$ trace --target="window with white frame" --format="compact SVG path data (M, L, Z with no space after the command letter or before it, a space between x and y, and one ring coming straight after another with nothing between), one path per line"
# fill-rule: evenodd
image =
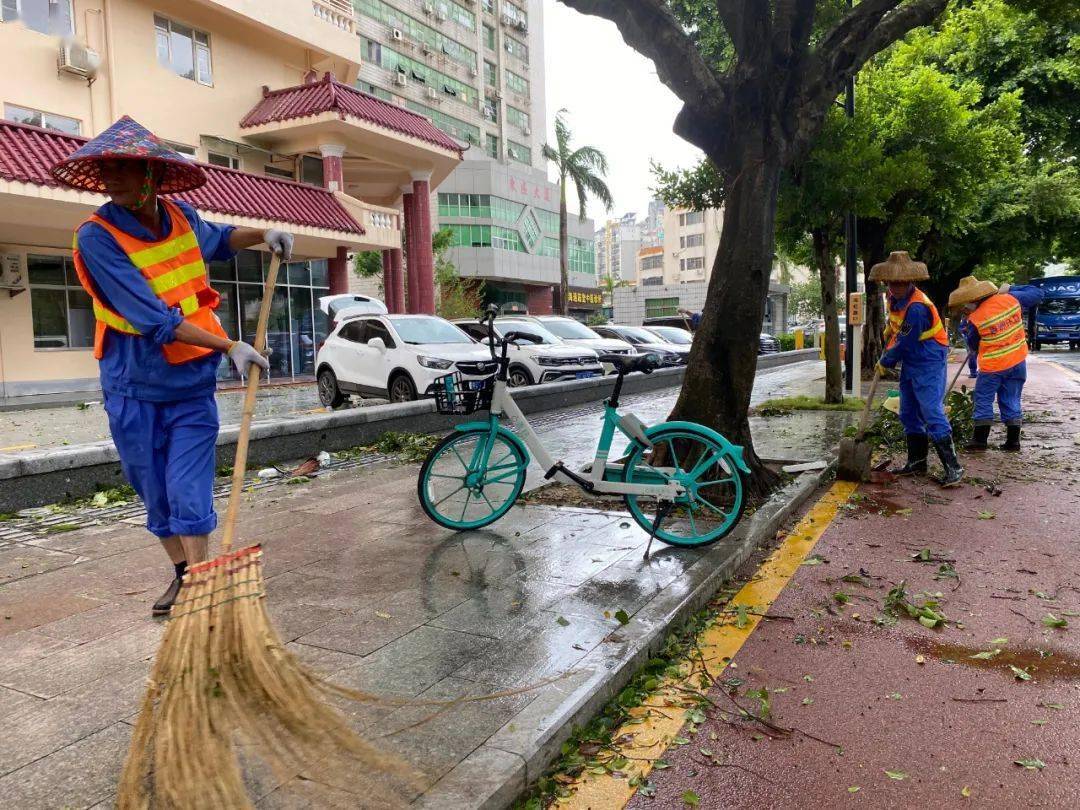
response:
M704 234L692 234L690 235L680 237L680 248L699 247L704 245Z
M682 271L704 270L704 257L692 257L687 258L681 259L680 263L680 267Z
M5 119L16 122L59 131L68 134L77 135L81 134L81 122L77 119L11 104L5 103L3 107Z
M239 157L212 152L208 152L207 157L210 164L224 167L236 170L239 170L241 165Z
M0 22L6 23L20 21L29 29L45 34L56 36L65 36L74 34L73 0L0 0Z
M57 255L30 255L26 256L31 302L34 349L83 349L93 346L95 322L91 298L79 284L71 257Z
M694 225L703 223L703 212L697 211L692 211L690 212L679 214L679 223L681 226Z
M212 68L209 35L161 16L154 15L158 62L180 76L207 86L213 86Z

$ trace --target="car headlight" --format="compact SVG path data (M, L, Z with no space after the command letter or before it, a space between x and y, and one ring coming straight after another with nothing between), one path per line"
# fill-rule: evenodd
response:
M453 361L434 357L419 355L417 358L419 364L426 368L441 370L449 369L453 365Z
M561 358L545 357L537 357L537 363L542 366L555 366L561 364Z
M1049 333L1051 330L1049 326L1040 323L1037 326L1037 331L1041 333Z

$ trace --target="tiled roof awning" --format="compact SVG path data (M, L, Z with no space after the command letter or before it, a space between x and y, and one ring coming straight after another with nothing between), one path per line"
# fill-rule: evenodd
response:
M338 114L341 118L354 117L383 128L424 141L456 154L460 159L463 149L462 145L436 127L428 118L336 81L332 75L327 74L318 81L273 91L265 90L263 98L240 122L241 128L249 128L271 123L306 118L329 112Z
M246 173L203 163L209 182L200 188L172 196L190 203L200 211L294 224L344 233L363 235L365 231L330 190L282 179ZM84 144L88 139L17 123L0 120L0 180L55 187L60 185L49 172L50 167Z

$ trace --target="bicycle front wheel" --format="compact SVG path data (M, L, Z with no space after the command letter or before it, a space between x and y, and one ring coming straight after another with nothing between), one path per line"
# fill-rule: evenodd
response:
M677 498L661 522L655 537L668 544L686 547L701 546L716 542L734 529L745 507L744 480L736 461L725 448L712 437L685 427L660 428L648 435L654 446L647 448L635 442L624 466L624 482L640 484L662 484L674 481L682 485L686 492ZM659 503L653 496L626 495L625 502L636 522L647 531L652 531Z
M518 444L500 433L480 429L450 434L438 443L423 463L418 480L418 497L423 510L433 521L447 528L458 530L474 529L489 525L503 516L513 505L524 486L528 461Z

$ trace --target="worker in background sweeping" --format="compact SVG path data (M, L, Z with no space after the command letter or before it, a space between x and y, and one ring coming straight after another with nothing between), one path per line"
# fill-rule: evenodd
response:
M888 325L885 332L886 348L879 362L879 370L900 366L900 417L906 436L907 460L905 465L892 471L899 475L926 474L929 445L932 441L944 469L940 484L945 487L955 486L962 480L964 471L958 462L949 421L944 410L943 399L945 392L948 342L945 328L933 303L913 282L929 278L925 264L911 260L905 251L890 253L889 259L872 267L870 280L888 284Z
M965 337L977 351L979 371L974 390L974 436L964 449L971 451L987 450L989 434L994 420L994 401L997 400L1002 422L1006 425L1006 440L999 449L1015 452L1021 449L1020 440L1022 421L1021 395L1026 378L1026 358L1028 353L1023 311L1037 305L1044 297L1041 288L1032 285L1014 286L1004 284L999 288L992 283L971 276L961 279L958 287L949 297L949 308L960 308L965 312L969 326Z
M73 188L107 194L111 199L75 230L73 260L80 283L92 299L96 322L93 354L99 363L104 405L125 476L146 505L148 530L159 538L174 567L174 580L153 606L153 615L166 615L176 598L186 566L206 559L209 533L218 525L212 495L219 421L215 397L217 368L224 353L244 375L252 362L265 371L269 363L251 345L228 338L214 312L221 297L208 284L206 262L230 260L238 250L263 243L287 260L294 240L288 232L217 225L203 221L190 205L158 197L198 188L209 179L201 167L181 156L132 119L126 116L52 168L53 177Z
M957 331L964 340L967 351L966 361L968 368L968 377L974 379L978 377L977 358L978 345L977 338L977 331L971 325L966 312L964 312L959 321L957 327Z

